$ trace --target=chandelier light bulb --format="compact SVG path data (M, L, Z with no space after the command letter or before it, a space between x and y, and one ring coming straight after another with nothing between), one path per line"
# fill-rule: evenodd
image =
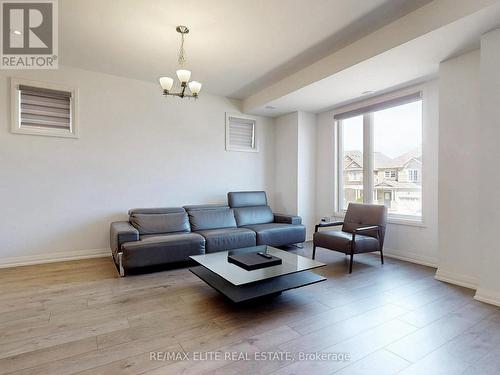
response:
M196 81L190 81L188 85L190 90L192 94L197 95L201 90L202 85L200 82Z
M181 83L188 83L191 76L191 72L189 70L181 69L176 72L178 78Z
M168 77L161 77L159 80L159 82L163 90L170 91L173 85L174 81L172 78Z

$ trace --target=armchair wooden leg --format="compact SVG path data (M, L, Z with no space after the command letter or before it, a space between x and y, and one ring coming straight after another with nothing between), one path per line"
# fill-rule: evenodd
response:
M350 257L349 272L350 275L352 273L353 261L354 253L351 252Z
M313 246L312 259L315 259L316 247L314 244Z
M383 251L381 248L380 253L381 263L383 266L384 262Z

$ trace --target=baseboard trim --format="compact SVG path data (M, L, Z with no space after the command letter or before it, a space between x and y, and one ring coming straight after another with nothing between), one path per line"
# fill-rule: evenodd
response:
M95 258L111 256L111 251L108 247L104 249L95 249L66 252L49 253L31 256L27 256L6 258L0 258L0 268L6 268L23 266L58 262L75 260Z
M475 290L478 286L478 280L474 277L459 274L452 272L447 271L439 268L436 272L435 279L445 282Z
M412 263L426 266L434 268L437 268L437 260L431 258L423 257L418 254L412 253L407 253L403 255L392 249L384 248L384 256L390 258L396 259Z
M474 299L478 301L486 303L497 306L500 306L500 293L490 290L482 288L479 288L476 292Z

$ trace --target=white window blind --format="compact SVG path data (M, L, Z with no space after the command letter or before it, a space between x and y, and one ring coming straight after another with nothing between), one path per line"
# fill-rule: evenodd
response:
M78 127L78 88L52 83L28 80L17 78L11 78L11 132L18 134L74 138L79 138Z
M232 116L227 116L226 125L226 150L235 151L256 151L255 121L256 120Z
M379 111L393 107L402 105L422 100L422 92L418 90L418 92L379 102L374 102L373 104L361 106L358 108L351 110L335 114L334 117L335 120L342 120L350 118L368 113Z
M19 113L20 117L20 128L45 128L71 130L71 92L61 91L23 85L19 85L20 105Z

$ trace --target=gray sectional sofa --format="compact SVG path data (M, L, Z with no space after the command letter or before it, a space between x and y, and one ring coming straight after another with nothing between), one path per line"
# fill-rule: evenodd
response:
M171 208L149 208L133 209L129 211L129 221L111 222L110 241L113 259L122 277L128 270L187 261L190 255L195 255L258 245L282 246L305 242L305 228L301 223L301 217L273 213L267 202L266 192L228 192L228 205L195 205Z

